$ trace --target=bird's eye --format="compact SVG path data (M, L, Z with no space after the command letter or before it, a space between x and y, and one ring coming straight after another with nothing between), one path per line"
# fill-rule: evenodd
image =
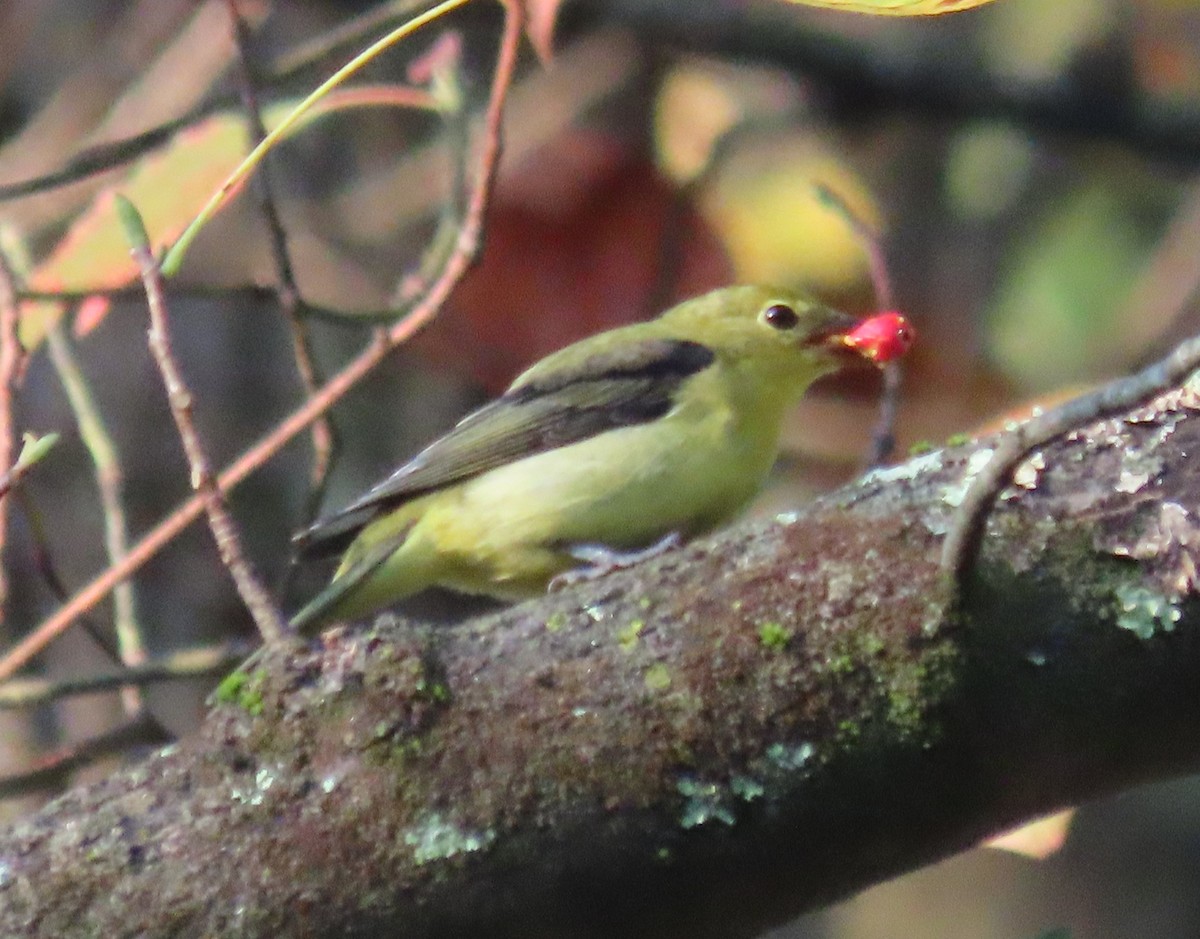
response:
M793 308L785 304L777 303L769 306L763 311L762 318L768 325L780 330L791 330L799 323L799 317Z

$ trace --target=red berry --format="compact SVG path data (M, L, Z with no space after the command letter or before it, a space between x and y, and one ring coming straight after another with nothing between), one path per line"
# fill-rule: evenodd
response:
M889 311L871 317L863 321L846 335L844 343L880 365L903 355L915 340L915 331L906 319L897 311Z

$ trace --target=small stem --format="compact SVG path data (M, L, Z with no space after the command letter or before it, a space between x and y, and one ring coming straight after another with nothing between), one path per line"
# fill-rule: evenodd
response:
M109 564L118 563L128 552L128 527L123 504L123 471L116 448L83 372L75 358L61 318L55 318L47 333L48 353L75 416L82 440L93 461L96 483L100 498L105 534L104 541ZM146 652L137 618L133 584L127 580L113 590L114 624L120 661L127 666L137 666L146 660ZM122 690L121 697L126 716L133 717L144 706L140 693L132 686Z
M148 333L149 346L162 376L170 408L190 466L192 488L201 496L219 554L265 641L278 641L290 631L273 601L262 586L242 550L236 524L229 513L223 496L212 474L208 460L192 419L192 397L173 355L169 332L164 283L160 267L150 251L141 220L130 202L117 200L125 226L134 236L132 254L139 268L146 292L151 324Z
M23 355L17 332L19 309L14 275L5 257L0 252L0 499L15 485L21 474L21 466L13 466L14 428L12 410L12 394L14 385L20 372ZM8 521L8 503L0 500L0 554L6 544ZM0 622L3 621L8 595L8 585L4 567L0 564Z
M411 14L425 4L427 0L392 0L370 9L350 19L283 53L269 64L269 71L274 80L289 78L313 66L342 48L360 42L365 37L377 32L392 21Z
M253 650L247 643L231 643L226 645L182 649L125 669L80 678L52 680L40 678L16 679L0 685L0 710L24 708L53 701L65 697L107 691L115 688L140 687L159 682L222 675Z
M275 291L279 306L289 326L297 372L308 396L314 395L323 380L315 361L307 325L302 317L303 304L287 244L287 237L274 195L269 153L253 181L260 209L267 224L277 280ZM226 0L240 66L240 91L247 120L256 146L267 136L257 92L257 80L249 51L250 37L248 29L238 10L238 0ZM310 431L314 456L310 479L310 494L303 524L311 521L320 503L331 466L336 454L336 436L328 415L324 415L313 423Z
M885 364L882 369L883 387L880 395L879 416L872 432L872 442L865 468L870 469L885 463L892 455L895 448L895 426L898 413L903 371L898 360Z
M215 481L219 492L228 492L277 454L289 442L337 402L392 351L429 323L472 263L480 244L485 211L501 150L501 128L504 110L516 67L523 24L522 10L517 0L505 0L506 18L485 120L484 142L479 155L473 191L468 201L466 221L457 241L458 250L449 258L441 275L408 313L377 338L313 396L218 475ZM199 493L188 499L140 540L121 563L104 570L68 602L28 634L0 660L0 681L10 678L79 617L96 605L121 581L128 578L202 514L206 503Z
M184 256L198 233L241 183L258 165L278 140L287 135L295 125L305 119L308 112L331 91L357 72L364 64L422 27L464 4L469 0L443 0L438 4L389 33L354 57L314 90L258 144L226 179L166 253L161 266L164 274L174 275L182 264Z
M881 311L894 308L893 287L880 232L859 216L839 193L824 185L816 185L817 196L842 216L865 251L877 306ZM880 465L890 458L895 446L894 428L897 416L902 379L902 370L899 362L891 362L884 366L879 418L872 432L872 443L866 462L867 469Z

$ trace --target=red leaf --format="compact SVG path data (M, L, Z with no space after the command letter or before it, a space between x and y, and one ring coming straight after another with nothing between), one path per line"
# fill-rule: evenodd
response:
M675 301L729 283L732 269L718 241L695 210L677 206L677 190L648 163L597 134L578 131L541 156L517 179L506 179L489 214L486 248L480 262L455 292L450 305L414 346L440 365L471 377L493 392L502 390L521 369L549 353L583 337L613 326L648 318ZM672 263L673 272L665 275L663 263Z

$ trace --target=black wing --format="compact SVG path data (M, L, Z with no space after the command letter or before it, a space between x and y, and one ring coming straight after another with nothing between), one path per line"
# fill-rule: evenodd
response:
M467 416L455 427L345 509L295 536L300 556L313 559L341 552L374 518L418 496L464 480L519 459L584 440L604 431L651 421L670 411L682 381L713 363L715 355L707 346L684 340L646 340L621 349L586 355L586 348L568 347L559 367L534 369L502 396Z

